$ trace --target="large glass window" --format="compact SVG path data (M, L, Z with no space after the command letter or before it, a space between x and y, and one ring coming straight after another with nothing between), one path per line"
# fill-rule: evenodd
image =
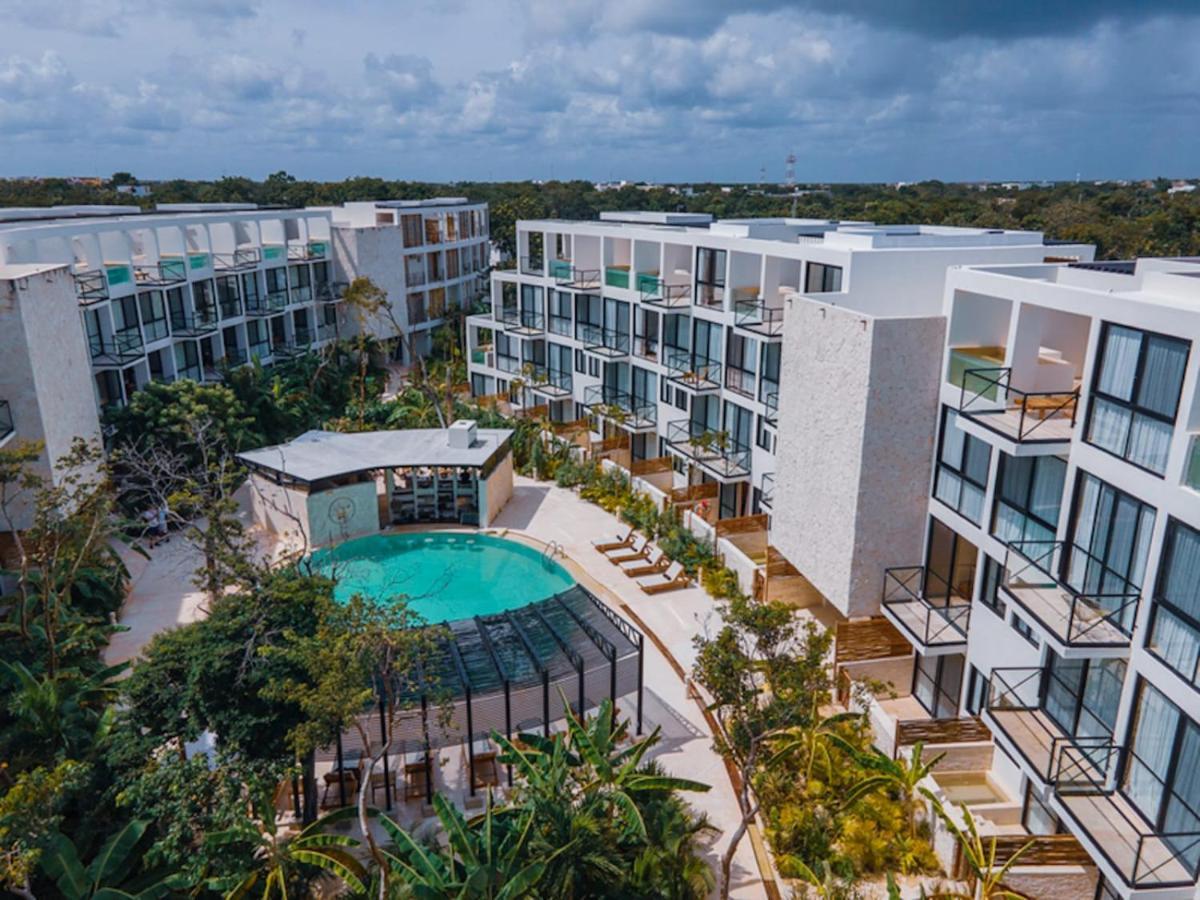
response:
M1014 541L1053 541L1056 533L1066 471L1066 462L1057 457L1014 457L1000 453L997 495L993 517L992 533L1005 544Z
M1075 737L1109 739L1113 734L1126 667L1125 661L1116 659L1062 659L1049 650L1042 702L1043 708L1065 733Z
M949 407L943 407L941 435L934 495L942 502L976 524L981 524L990 458L990 448L988 444L968 434L956 426L957 413Z
M1190 344L1186 341L1105 323L1101 336L1101 356L1097 366L1087 432L1089 442L1143 468L1161 475L1165 470Z
M695 279L696 297L699 303L709 305L719 305L723 303L725 283L726 251L707 248L697 248L697 266Z
M549 329L551 333L570 336L571 332L572 312L572 297L568 292L552 290L549 293Z
M1132 625L1133 605L1127 598L1141 589L1155 515L1154 509L1086 472L1080 472L1074 506L1075 511L1065 575L1068 584L1080 593L1098 598L1103 607L1113 610L1126 606L1120 620L1127 628Z
M1125 794L1159 833L1168 836L1167 841L1193 873L1200 858L1200 843L1195 839L1200 830L1200 768L1194 764L1200 756L1200 728L1154 687L1144 681L1140 683L1131 736L1127 750L1122 786Z
M840 291L842 284L842 267L813 262L809 262L807 266L805 284L805 292L809 293L830 292Z
M1167 527L1162 558L1154 592L1153 620L1147 645L1156 655L1192 684L1200 686L1200 532L1176 520L1170 520Z
M915 655L912 694L934 718L949 718L957 715L959 697L961 692L965 657L961 654L951 654L936 656L923 656L919 653Z
M1007 605L999 595L999 588L1003 581L1004 569L1001 563L985 555L984 560L984 566L980 594L980 602L991 610L1003 620L1007 613Z
M138 298L146 341L151 342L167 337L169 333L167 311L162 291L153 290L144 292L138 294Z
M935 518L931 518L929 540L926 557L925 588L925 597L934 602L949 602L951 597L968 601L972 595L978 552L974 545Z

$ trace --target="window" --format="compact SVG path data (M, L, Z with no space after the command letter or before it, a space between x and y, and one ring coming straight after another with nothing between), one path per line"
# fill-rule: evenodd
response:
M260 296L257 273L252 272L241 275L243 294L247 308L258 308Z
M755 442L756 446L769 452L774 454L775 444L775 436L768 426L766 417L758 414L757 419L756 438Z
M1184 836L1200 832L1200 770L1193 764L1200 756L1200 728L1153 686L1143 681L1139 685L1131 736L1127 748L1122 784L1123 792L1160 834L1179 834L1178 844L1168 839L1166 843L1179 853L1190 872L1195 873L1200 857L1200 844Z
M842 267L813 262L809 262L807 266L805 285L805 293L835 292L840 291L842 286Z
M588 363L588 374L594 377L599 377L600 371L600 365L599 360L595 357L589 356L587 357Z
M1186 341L1105 323L1100 338L1101 357L1097 366L1086 438L1090 443L1138 466L1160 475L1164 473L1190 345Z
M1056 532L1066 471L1066 462L1057 457L1014 457L1000 453L997 486L997 497L993 516L992 533L1005 544L1014 541L1054 541Z
M238 277L232 276L223 276L217 279L217 293L221 316L224 320L241 315L241 307L238 292Z
M1031 626L1014 613L1011 617L1010 622L1012 628L1035 648L1039 647L1040 643Z
M572 312L572 296L567 292L551 290L549 294L549 331L554 334L570 336L571 332Z
M988 680L973 664L970 669L966 699L966 710L972 715L978 716L987 704Z
M688 406L688 394L683 390L677 387L674 391L674 407L687 412Z
M657 375L653 372L637 366L631 366L631 393L635 406L648 406L654 403L655 393L655 386L657 382Z
M762 375L759 388L759 401L766 403L770 402L777 406L780 373L781 343L767 343L763 346L762 357Z
M984 442L967 434L956 426L957 413L949 407L943 407L942 425L934 494L936 498L975 524L981 524L990 460L990 447Z
M977 547L935 518L931 518L929 541L927 550L924 592L926 599L947 602L951 596L967 601L972 596L977 558Z
M1007 604L999 597L999 587L1003 583L1004 573L1002 564L985 555L984 560L984 568L980 594L980 602L1003 620L1007 614Z
M758 342L742 335L732 329L728 330L725 376L725 387L749 398L754 398L756 375L755 370L758 354Z
M194 308L197 320L208 321L216 320L216 313L213 285L211 281L205 280L192 283Z
M193 341L184 341L174 344L174 353L177 373L179 377L200 381L201 373L199 362L199 354L197 344Z
M1120 698L1126 672L1126 662L1118 659L1062 659L1051 651L1047 661L1045 681L1042 687L1042 706L1049 717L1068 735L1078 738L1097 739L1088 744L1094 746L1098 741L1112 739Z
M167 321L167 311L162 291L154 290L138 294L138 298L146 341L151 342L167 337L169 333Z
M724 300L726 257L726 251L707 248L697 248L697 265L695 281L696 290L695 295L699 303L707 305L721 305Z
M959 696L962 686L964 655L952 654L937 656L923 656L917 652L915 657L912 694L934 718L949 718L957 715Z
M270 298L278 300L281 299L286 300L287 294L287 280L286 271L282 268L270 268L265 271L267 293Z
M291 298L292 302L306 303L312 299L311 284L311 274L307 264L289 267L289 280L291 291Z
M1121 612L1112 619L1128 633L1131 629L1136 597L1142 584L1156 510L1081 470L1076 491L1071 543L1069 547L1065 576L1067 583L1081 594L1093 597L1105 610Z
M1032 781L1026 781L1025 795L1022 816L1022 824L1031 835L1050 835L1067 833L1056 814L1047 806L1034 789Z
M1163 553L1155 586L1152 620L1147 647L1164 662L1192 684L1200 687L1200 532L1172 518L1167 526Z

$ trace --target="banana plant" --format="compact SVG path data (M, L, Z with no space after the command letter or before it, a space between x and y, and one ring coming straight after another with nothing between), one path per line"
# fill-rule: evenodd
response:
M139 859L135 852L150 824L145 820L133 820L112 835L94 859L85 866L74 843L61 833L54 836L40 858L40 866L44 874L53 879L65 900L155 900L181 887L176 876L161 872L152 872L130 879Z
M1032 839L1020 847L1001 865L997 865L997 840L994 835L988 841L980 834L976 820L966 804L959 804L963 825L959 824L949 813L940 799L926 788L922 788L922 794L931 802L934 812L957 841L975 883L973 891L968 893L960 892L941 893L936 896L948 900L1022 900L1023 896L1004 887L1003 882L1012 868L1020 863L1020 858L1032 847Z

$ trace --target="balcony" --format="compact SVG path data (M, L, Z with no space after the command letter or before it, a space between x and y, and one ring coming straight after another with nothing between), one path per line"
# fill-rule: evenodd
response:
M712 430L700 423L689 420L678 420L668 424L666 439L670 449L696 463L720 481L729 482L745 480L750 477L751 465L751 453L749 448L732 439L728 432Z
M764 389L762 392L762 399L765 409L764 419L767 424L773 427L777 425L779 400L778 395L778 386L772 387L770 383L764 382Z
M292 244L287 247L287 260L292 261L299 261L322 260L327 256L327 243L320 241L311 241L306 244Z
M629 289L630 285L630 268L626 265L612 265L605 268L605 277L604 282L606 286L624 289Z
M212 311L191 314L183 312L172 312L170 316L172 335L176 337L186 337L193 338L205 336L216 332L218 327L217 318Z
M319 302L327 304L341 302L345 297L349 284L343 281L335 281L333 282L320 282L315 285L314 290L315 297Z
M782 307L772 307L767 305L765 301L759 298L737 300L734 307L735 317L735 327L748 331L760 337L777 338L782 336L784 311Z
M529 378L530 389L535 393L552 400L560 400L572 396L573 378L571 371L554 370L542 365L534 365Z
M882 603L882 612L910 641L922 655L929 656L965 652L970 614L970 600L955 596L948 588L940 591L943 596L934 598L927 596L928 580L938 581L937 576L927 572L923 566L890 568L885 570Z
M279 311L276 307L272 305L265 296L248 296L245 302L245 315L249 317L264 317L272 315Z
M323 322L318 324L317 329L317 336L319 341L326 341L335 340L338 336L338 329L336 323L329 323Z
M475 365L485 366L491 368L495 368L495 355L493 345L482 345L471 350L471 363Z
M692 292L690 284L669 284L660 278L638 275L638 289L641 302L648 305L669 308L685 308L691 305Z
M653 402L644 402L625 391L603 385L590 385L584 391L584 403L591 412L616 426L632 433L651 432L656 429L657 419L657 404Z
M235 367L243 365L249 362L249 356L246 350L239 347L226 347L224 361L227 366L231 367Z
M218 272L234 272L247 270L256 267L261 259L261 254L258 248L239 248L230 253L214 253L212 257L214 270Z
M1149 890L1173 887L1186 888L1190 897L1200 865L1200 830L1168 831L1150 823L1116 783L1116 764L1123 756L1136 761L1130 750L1109 741L1093 747L1065 747L1060 755L1055 774L1055 806L1070 829L1096 858L1102 858L1125 885L1134 890Z
M1032 619L1061 656L1068 657L1107 655L1124 656L1128 651L1140 593L1122 577L1079 549L1056 541L1019 541L1008 544L1002 589ZM1068 580L1078 580L1062 574L1071 571L1081 573L1085 583L1099 582L1100 589L1083 591L1072 586Z
M114 333L108 340L101 335L89 336L89 349L93 364L97 368L118 368L138 360L144 355L144 346L140 332L137 328L128 328Z
M692 355L689 351L666 347L665 363L668 378L678 385L698 394L719 391L722 385L721 374L722 364Z
M164 261L156 264L136 264L133 268L134 281L139 288L165 288L186 282L186 267L182 259Z
M539 254L520 256L520 270L522 274L541 276L545 276L545 269L544 258Z
M287 289L279 288L281 289L270 290L265 294L266 306L269 311L268 314L281 311L287 307L289 301Z
M583 323L578 326L579 336L585 350L596 355L611 359L621 359L630 356L630 337L628 333L595 325Z
M563 259L552 259L549 263L549 276L558 281L571 278L572 266L571 261Z
M15 429L14 422L10 405L7 400L0 400L0 444L3 444L8 437L13 434Z
M728 366L725 370L724 384L727 389L751 400L755 397L756 380L757 376L755 372Z
M575 266L569 266L564 272L561 268L555 276L557 286L580 291L598 291L601 287L601 273L599 269L582 269Z
M131 284L133 281L132 269L130 265L119 263L106 263L104 269L110 288L116 286L127 284Z
M526 310L509 307L501 310L499 320L511 334L530 336L543 334L545 330L545 318L543 314L534 310Z
M286 361L298 358L308 352L308 347L298 342L290 343L285 342L273 345L271 351L273 358L277 361Z
M959 412L962 417L1006 441L1004 449L1012 455L1019 453L1016 445L1059 445L1051 449L1057 452L1070 442L1078 408L1079 390L1052 392L1028 392L1011 387L1012 368L966 369L962 374Z
M1095 761L1103 762L1103 748L1110 742L1107 735L1090 737L1069 735L1042 707L1043 686L1047 670L1043 668L1013 668L994 668L989 679L988 695L984 718L993 734L1028 775L1046 785L1054 783L1060 769L1064 752L1068 748L1075 748L1073 770L1078 770L1084 759L1090 760L1096 774ZM1087 751L1081 758L1079 751Z
M80 306L86 307L109 299L109 292L105 272L101 270L90 270L73 273L76 295Z
M775 486L775 473L771 472L762 474L759 501L760 506L769 511L773 510L773 497Z

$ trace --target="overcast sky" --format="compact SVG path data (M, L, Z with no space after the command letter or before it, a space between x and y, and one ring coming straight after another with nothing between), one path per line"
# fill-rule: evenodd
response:
M428 180L556 178L741 181L783 180L786 154L796 153L798 180L849 181L1103 178L1200 175L1200 0L805 0L527 0L0 0L0 175L133 172L143 178L263 175L282 168L301 178L337 179L358 174Z

